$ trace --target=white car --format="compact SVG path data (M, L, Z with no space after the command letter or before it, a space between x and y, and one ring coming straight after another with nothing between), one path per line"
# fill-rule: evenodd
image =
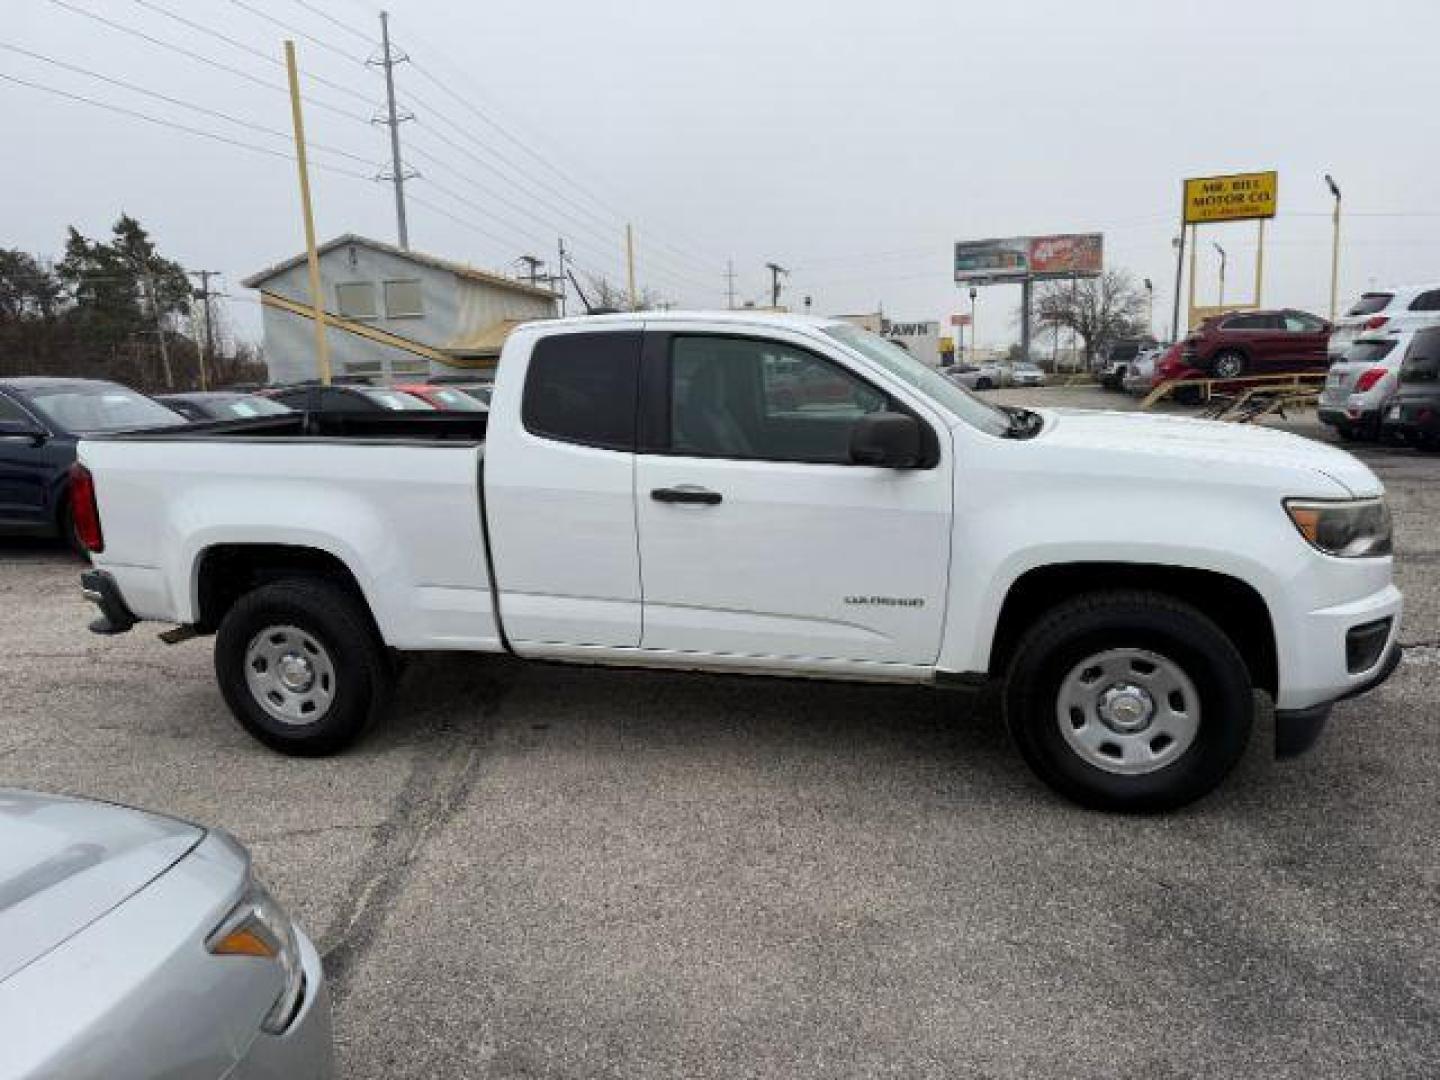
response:
M1011 386L1021 387L1042 386L1046 384L1046 376L1044 371L1033 363L1021 361L1010 365L1004 369L1003 374L1004 382Z
M511 332L503 348L490 413L324 414L83 440L70 486L77 534L94 558L81 586L101 611L97 633L124 631L143 618L180 626L168 640L215 634L215 671L226 702L245 730L282 753L323 755L348 747L385 711L395 686L394 653L441 650L498 653L539 660L942 686L1002 683L1007 721L1028 764L1059 792L1090 805L1126 810L1172 808L1212 790L1242 757L1255 717L1255 689L1273 697L1278 751L1293 755L1315 740L1334 702L1377 686L1398 662L1402 597L1392 582L1391 525L1381 482L1343 449L1272 429L1167 416L994 406L872 333L836 320L739 312L651 312L530 322ZM818 410L778 406L796 368Z
M1318 416L1321 422L1334 428L1343 439L1373 439L1378 437L1385 408L1397 390L1400 369L1416 335L1414 329L1387 333L1367 332L1355 340L1345 354L1331 365L1318 404Z
M969 364L960 364L944 370L944 374L955 383L973 390L989 390L1001 385L1002 374L998 364L986 363L978 366Z
M1328 344L1328 352L1332 360L1341 357L1362 334L1416 329L1440 324L1440 282L1368 291L1335 323Z
M1129 394L1142 395L1147 394L1152 389L1156 362L1161 354L1165 351L1165 347L1153 347L1141 351L1129 364L1122 380L1122 388Z

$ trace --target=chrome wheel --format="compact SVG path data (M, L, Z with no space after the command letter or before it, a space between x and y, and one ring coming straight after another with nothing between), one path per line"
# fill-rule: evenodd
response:
M1105 771L1125 775L1142 775L1167 767L1185 753L1194 741L1201 720L1199 695L1190 679L1175 661L1143 649L1123 648L1100 652L1076 664L1061 682L1056 707L1057 722L1068 745L1086 763Z
M1241 357L1233 353L1224 353L1215 362L1214 375L1219 378L1234 378L1240 376L1243 370L1243 361Z
M256 702L274 719L289 725L305 725L321 720L333 703L336 681L333 663L326 649L312 634L293 626L273 626L263 630L251 639L245 654L245 673L248 686Z

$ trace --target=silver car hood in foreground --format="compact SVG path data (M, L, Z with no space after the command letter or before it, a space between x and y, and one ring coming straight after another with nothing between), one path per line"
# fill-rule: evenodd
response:
M185 856L206 834L197 826L128 808L0 787L0 983L39 958L134 894Z

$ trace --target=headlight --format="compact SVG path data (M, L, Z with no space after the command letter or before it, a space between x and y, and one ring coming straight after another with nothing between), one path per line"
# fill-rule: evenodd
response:
M252 880L242 898L207 940L206 945L211 953L220 956L244 956L270 960L277 964L283 976L284 988L263 1020L261 1029L272 1034L283 1031L292 1019L304 989L304 976L294 925L284 910L259 882Z
M1344 557L1359 557L1389 555L1392 550L1392 522L1389 510L1383 498L1354 500L1285 500L1285 509L1301 534L1312 546L1329 555Z

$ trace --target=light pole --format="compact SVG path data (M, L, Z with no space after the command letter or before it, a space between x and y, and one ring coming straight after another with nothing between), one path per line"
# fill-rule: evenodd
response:
M1219 254L1220 258L1219 271L1219 289L1218 306L1223 307L1224 305L1225 284L1226 266L1227 256L1224 248L1217 242L1212 241L1212 245Z
M978 289L972 285L969 289L969 296L971 303L971 357L972 365L978 365L978 336L976 316L976 304Z
M1154 287L1152 279L1148 278L1143 278L1143 283L1147 296L1147 315L1146 334L1149 335L1153 333L1153 313Z
M1341 191L1331 175L1326 173L1324 177L1325 182L1334 198L1333 221L1332 266L1329 313L1329 320L1333 323L1337 315L1338 285L1338 274L1340 247Z

